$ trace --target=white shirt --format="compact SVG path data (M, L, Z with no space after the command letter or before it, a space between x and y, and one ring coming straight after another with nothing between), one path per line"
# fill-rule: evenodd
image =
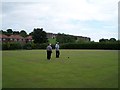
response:
M59 51L59 45L57 43L55 46L56 51Z

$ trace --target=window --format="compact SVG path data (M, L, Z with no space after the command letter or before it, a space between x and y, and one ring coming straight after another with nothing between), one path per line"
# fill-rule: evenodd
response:
M22 41L22 39L19 39L19 41Z
M7 39L3 38L3 42L4 41Z
M17 39L14 39L14 41L17 41Z

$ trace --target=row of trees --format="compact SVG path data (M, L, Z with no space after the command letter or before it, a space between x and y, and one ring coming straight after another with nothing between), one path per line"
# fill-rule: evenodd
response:
M13 31L12 29L8 29L5 31L1 30L0 32L3 34L10 36L11 35L16 35L16 34L21 36L24 37L29 36L27 35L32 35L34 42L35 43L39 43L39 44L43 43L47 43L48 41L47 34L44 30L43 32L43 28L34 28L33 32L32 32L28 34L27 34L25 30L21 30L20 32L18 31ZM79 42L84 42L81 40L77 40L77 37L70 35L65 34L63 33L64 34L58 33L56 37L55 36L56 42L65 43L75 43L76 41Z
M1 29L0 33L4 34L8 36L13 35L22 35L20 36L24 37L28 36L27 32L24 30L19 31L21 32L17 31L13 31L12 29L7 29L6 31L2 30Z
M57 41L61 43L86 43L93 42L95 41L90 41L82 39L79 39L75 36L69 35L62 33L64 34L58 33L56 38L56 42ZM98 41L101 43L110 43L119 42L119 40L114 39L116 38L105 39L103 38Z
M8 29L5 31L1 30L0 33L4 34L8 36L13 35L19 35L23 37L25 37L29 35L32 35L34 42L35 43L39 43L39 44L48 42L47 38L47 34L44 30L43 32L43 28L34 28L33 32L32 32L28 34L27 35L26 31L22 30L20 32L18 31L13 31L12 29Z
M120 46L120 41L115 39L116 38L104 39L103 38L99 40L99 42L90 41L88 42L87 40L87 42L83 40L79 39L78 41L77 37L70 35L58 33L56 37L55 36L56 42L60 42L61 46L60 44L61 48L68 49L91 49L89 48L94 49L118 49L119 44ZM25 37L29 35L32 35L33 39L33 42L28 44L22 45L17 44L19 43L15 44L17 43L3 43L2 47L4 47L6 49L11 49L15 47L17 49L43 49L47 46L47 43L49 43L47 36L47 33L42 29L44 28L34 28L32 32L28 34L23 30L19 31L21 32L17 31L13 31L12 29L8 29L5 31L1 30L0 32L4 34L10 36L8 35L12 35L17 34L22 36Z
M43 28L34 28L32 32L28 34L27 33L25 30L17 31L13 31L12 29L8 29L5 31L1 30L0 33L10 36L11 35L16 35L16 34L21 36L24 37L29 36L27 35L32 35L34 40L34 43L44 43L48 42L47 38L47 34L44 30L43 32ZM70 35L69 35L62 33L63 34L59 33L58 33L56 37L56 41L60 42L61 43L73 43L77 42L79 43L83 43L86 41L84 40L78 40L77 37ZM98 41L100 42L106 42L107 43L111 42L115 42L118 41L116 42L120 41L115 39L116 38L105 39L103 38Z
M0 43L0 47L2 47L2 50L8 50L23 49L45 49L47 45L48 41L47 36L47 34L44 30L43 32L43 28L34 28L33 32L32 32L28 34L23 30L19 31L21 32L17 31L13 31L12 29L8 29L5 31L1 30L0 32L3 34L8 35L6 36L15 35L19 35L23 37L25 37L29 35L31 35L33 39L33 42L25 43L25 44L18 42L6 42Z
M103 38L98 41L100 42L107 42L105 43L114 42L119 42L119 40L114 39L116 38L105 39Z

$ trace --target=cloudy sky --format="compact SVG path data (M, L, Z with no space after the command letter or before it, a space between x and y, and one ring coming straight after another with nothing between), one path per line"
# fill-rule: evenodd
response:
M32 32L34 28L43 28L46 32L59 33L59 32L62 33L76 35L89 37L92 39L90 40L98 41L102 38L108 38L106 39L114 38L118 39L118 1L120 0L37 0L33 2L33 0L26 0L26 2L21 0L21 2L17 2L17 0L8 0L2 2L2 13L0 16L2 16L2 29L5 30L9 28L20 31L20 30L24 30L28 33ZM13 1L15 2L10 2Z

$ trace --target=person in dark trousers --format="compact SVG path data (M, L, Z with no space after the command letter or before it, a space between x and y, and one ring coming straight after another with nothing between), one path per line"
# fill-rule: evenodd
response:
M55 46L56 52L56 58L59 58L60 53L59 48L59 42L57 42Z
M47 53L47 59L50 60L51 58L52 49L51 44L48 44L47 49L46 47Z

